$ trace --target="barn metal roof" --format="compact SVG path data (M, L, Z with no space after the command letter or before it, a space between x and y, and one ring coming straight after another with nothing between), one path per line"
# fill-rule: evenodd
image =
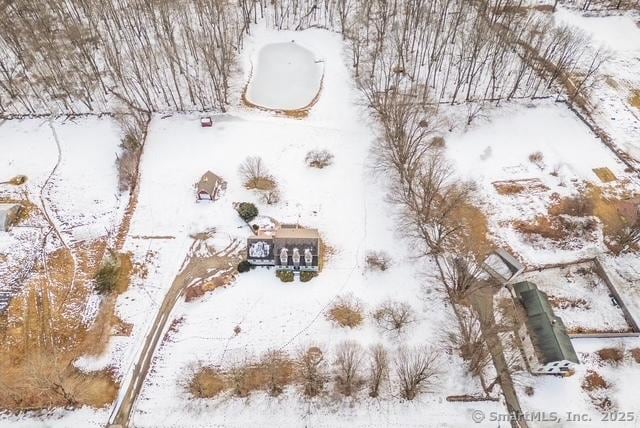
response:
M536 285L530 282L521 282L514 285L514 290L521 301L527 313L527 326L530 334L544 364L551 362L565 360L571 361L579 364L579 360L568 335L564 324L561 318L555 315L550 305L546 294L538 289Z

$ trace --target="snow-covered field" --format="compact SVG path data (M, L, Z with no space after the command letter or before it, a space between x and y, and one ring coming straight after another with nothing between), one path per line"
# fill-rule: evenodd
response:
M537 422L531 425L537 427L601 427L605 426L624 427L637 427L640 413L640 402L637 395L637 386L640 381L640 363L635 362L629 350L640 347L640 338L628 338L626 339L573 339L572 343L582 364L576 366L576 372L572 377L538 376L526 375L520 379L518 391L523 408L532 415L536 412L544 412L549 419L554 411L560 421ZM596 353L599 349L617 347L624 349L624 360L617 365L601 360ZM609 387L586 392L581 386L588 371L595 371L604 379ZM609 412L599 410L596 406L605 398L610 399L612 407ZM533 396L525 393L525 386L533 386ZM578 415L584 419L571 421L569 413ZM621 414L631 412L631 416ZM628 420L621 420L624 416Z
M606 62L600 71L606 78L601 81L592 89L591 103L596 107L594 117L598 123L612 137L615 144L634 158L636 162L640 162L640 143L637 136L640 132L640 108L632 106L629 101L633 90L640 91L640 28L637 23L640 22L640 14L636 12L629 12L616 16L582 16L579 11L560 8L554 16L558 23L573 26L587 33L593 40L592 49L605 48L610 52L610 60Z
M510 225L515 220L531 220L538 215L545 215L553 200L562 197L577 195L587 183L610 190L633 175L625 172L625 165L563 104L544 101L533 105L511 104L489 112L484 119L475 123L466 131L455 131L447 137L447 152L460 178L474 181L478 185L480 202L488 215L491 234L500 242L506 243L528 264L535 265L575 260L579 258L597 255L604 247L601 242L576 243L560 248L544 241L534 245ZM516 194L499 194L493 183L507 180L532 180L540 185L535 189ZM603 183L596 175L592 169L608 167L618 180L610 183ZM540 151L543 160L536 163L529 160L529 155Z
M366 162L374 135L366 113L358 105L358 96L342 57L342 46L338 36L317 30L295 33L295 39L326 60L322 95L305 120L295 120L241 108L216 118L212 129L201 130L195 117L177 116L153 121L143 160L141 192L130 235L175 235L175 240L129 240L127 247L141 257L146 250L156 251L160 259L158 270L132 288L121 301L120 311L126 321L135 322L134 334L149 319L186 252L190 234L214 227L222 245L230 238L245 239L250 233L234 212L232 202L256 201L263 215L320 229L324 240L336 250L318 278L308 283L283 284L268 269L258 269L242 275L229 288L219 289L193 302L179 304L173 316L184 320L160 348L132 420L137 426L220 425L230 426L267 425L291 426L303 423L321 427L349 423L371 426L427 424L457 426L469 421L471 409L498 410L501 404L455 404L444 401L447 395L479 392L478 383L464 375L460 359L447 356L447 372L441 386L415 403L403 403L387 394L381 401L361 398L355 402L334 402L323 408L320 403L302 401L293 389L277 400L257 392L247 399L190 400L184 387L188 366L197 362L229 368L235 363L256 358L269 349L281 349L293 355L300 347L315 343L330 353L335 344L349 337L365 346L379 341L393 347L400 343L441 346L443 332L451 322L451 314L442 296L435 291L424 293L424 274L433 267L412 263L410 251L395 233L391 209L384 201L384 182L372 176ZM351 294L363 300L367 313L387 297L409 302L419 314L419 320L401 341L383 334L375 328L369 316L363 326L353 330L336 328L324 318L326 309L337 295ZM260 155L281 186L282 201L272 207L259 203L256 195L243 187L237 168L247 155ZM229 181L226 193L216 203L196 202L193 185L207 169ZM365 272L364 255L368 249L383 249L393 255L394 267L383 273ZM308 151L317 148L330 150L335 156L333 165L321 170L308 168L303 160ZM259 44L294 38L293 32L256 35ZM239 325L241 332L235 336L234 327ZM268 422L264 420L265 411L271 415Z
M153 116L141 164L140 194L123 251L132 251L135 263L146 268L118 300L116 313L134 328L130 336L112 337L107 352L98 358L82 358L75 365L90 371L112 366L125 383L164 296L183 263L195 233L216 230L212 243L219 250L234 240L244 241L251 233L232 207L235 202L254 201L264 216L319 229L325 242L334 250L319 277L307 283L282 284L269 269L256 269L240 275L234 283L190 302L179 301L171 316L178 320L159 347L132 417L132 425L144 427L183 426L469 426L473 410L506 413L502 402L456 403L445 401L448 395L479 394L480 383L466 374L460 357L442 353L444 373L438 386L412 402L403 402L389 389L376 401L363 394L350 401L330 396L304 401L293 385L278 399L256 392L243 399L226 396L208 400L193 400L184 387L190 365L201 364L226 368L258 358L268 350L279 349L293 355L304 346L319 345L329 356L337 344L348 338L366 346L380 342L393 350L399 345L425 345L442 349L453 320L450 306L435 284L435 267L415 256L396 230L393 208L385 201L386 181L370 169L370 148L377 131L354 84L340 35L324 31L274 32L256 27L246 44L241 61L243 71L235 83L237 100L227 114L215 115L213 128L201 128L198 115ZM478 183L478 202L488 215L490 233L497 243L507 243L527 265L561 262L598 254L605 250L602 239L569 248L531 244L510 223L547 213L553 193L561 197L576 195L585 183L612 189L622 180L633 180L625 167L566 106L546 100L529 105L517 103L502 105L464 130L456 126L446 137L446 151L458 177ZM54 174L42 194L55 222L69 243L111 234L120 217L124 202L116 196L115 160L120 134L111 120L93 118L68 122L35 120L6 122L0 126L0 151L11 155L0 157L0 181L17 174L28 175L27 194L35 204L50 173ZM575 339L573 343L584 363L571 378L522 376L519 396L526 411L586 412L597 427L601 415L581 386L587 369L598 370L612 386L607 393L619 411L640 411L634 388L640 380L640 366L629 357L619 366L604 365L594 357L595 350L616 345L617 341ZM533 273L531 279L552 296L585 301L590 309L556 308L568 327L607 331L627 328L621 312L610 304L604 284L593 284L577 273L548 271ZM640 31L630 26L635 18L627 15L614 18L582 18L562 8L557 19L580 26L620 54L611 69L625 85L637 87ZM607 127L621 148L639 154L637 113L626 105L619 89L599 85L601 115L625 111L620 127ZM237 168L247 156L260 156L279 184L283 195L279 204L266 205L243 184ZM396 338L375 328L370 311L389 298L410 303L419 316L406 334ZM55 412L40 425L33 416L1 421L0 426L98 426L107 423L109 409ZM18 228L9 234L0 233L0 255L11 252L0 274L25 263L43 220L39 218L36 229ZM619 260L606 256L605 263L617 277L635 315L640 314L639 270L636 256L626 256ZM349 294L364 302L364 324L354 329L339 329L324 317L327 310L337 297ZM227 181L228 187L217 202L196 201L194 185L208 169ZM246 100L272 110L302 109L319 96L306 118L298 120L246 107L240 101L241 89L247 81ZM535 180L543 186L538 191L511 195L499 195L493 183L508 180ZM392 267L383 273L367 270L364 261L367 250L384 250L392 256ZM322 169L309 168L303 159L311 149L326 149L334 155L333 165ZM605 185L592 170L607 166L620 181ZM18 190L0 185L0 197L16 198ZM640 347L639 339L624 339L627 349ZM543 160L533 164L528 156L541 151ZM526 395L523 386L534 386L534 395Z
M115 167L116 156L119 151L120 132L115 124L106 119L89 118L68 121L57 120L53 121L32 119L7 121L0 126L0 149L3 154L0 158L0 181L8 180L17 175L27 175L27 182L22 186L0 185L0 200L28 200L37 206L40 211L32 211L32 216L7 233L0 231L0 254L6 254L6 260L0 264L0 278L9 281L3 274L14 273L22 267L31 267L31 262L42 238L50 227L41 212L45 210L67 245L86 240L92 240L110 233L119 222L120 200L117 194L117 173ZM59 246L60 242L52 243L53 247Z
M317 60L317 56L295 40L298 34L292 34L292 41L268 44L261 47L257 54L246 92L246 99L252 104L272 110L294 110L304 108L311 104L321 88L323 72L323 63Z

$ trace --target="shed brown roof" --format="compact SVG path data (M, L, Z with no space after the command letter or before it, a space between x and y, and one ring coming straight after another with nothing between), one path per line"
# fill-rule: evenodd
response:
M209 193L207 194L212 194L217 186L223 182L221 178L212 172L208 170L201 178L197 185L197 189L198 193L203 191Z

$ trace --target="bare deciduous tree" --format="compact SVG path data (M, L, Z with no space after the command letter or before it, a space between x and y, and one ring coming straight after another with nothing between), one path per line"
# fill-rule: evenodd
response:
M266 380L265 385L270 396L277 396L282 393L286 385L290 383L292 377L293 365L291 361L282 351L273 350L267 352L262 358L260 364L264 371L266 376Z
M313 397L318 395L323 390L327 379L326 368L326 363L323 352L318 346L312 346L300 352L297 359L298 377L302 383L304 396Z
M449 293L454 299L463 299L473 287L479 284L481 274L483 273L483 270L472 255L469 254L465 255L453 255L441 258L441 264L443 272L443 282Z
M471 375L479 377L484 387L484 378L485 370L492 362L491 357L482 332L481 322L476 311L471 309L464 311L459 311L459 322L455 323L456 329L448 334L448 340L451 347L455 352L459 353L465 362L468 371Z
M437 150L424 158L419 171L414 178L403 186L398 182L392 191L394 200L404 209L399 219L401 228L410 237L423 245L425 254L441 254L459 238L464 225L456 215L468 201L473 188L472 184L455 182L451 177L451 169L441 153Z
M398 383L400 396L405 399L412 400L421 393L427 391L434 386L441 372L440 363L437 350L424 347L419 347L415 348L400 348L397 353L394 363L394 368Z
M261 157L257 156L248 156L239 167L239 172L244 184L248 188L253 188L263 190L268 190L274 187L274 181L265 164Z
M411 305L405 302L402 302L387 300L377 307L373 313L373 317L378 327L385 331L400 333L405 329L407 325L416 321L415 312Z
M337 346L334 364L334 376L336 384L336 389L342 394L346 396L350 396L359 391L365 383L362 373L362 364L364 356L361 346L357 342L351 341L344 341Z
M373 345L369 350L369 396L375 398L379 396L381 384L388 379L389 373L389 359L388 352L382 344Z

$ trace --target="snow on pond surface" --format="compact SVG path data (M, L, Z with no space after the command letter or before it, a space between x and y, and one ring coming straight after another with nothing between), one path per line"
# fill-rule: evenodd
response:
M301 109L309 106L317 95L320 89L323 72L322 64L317 63L312 52L293 42L275 43L266 45L260 49L253 73L246 92L246 100L258 106L276 110L290 110Z

